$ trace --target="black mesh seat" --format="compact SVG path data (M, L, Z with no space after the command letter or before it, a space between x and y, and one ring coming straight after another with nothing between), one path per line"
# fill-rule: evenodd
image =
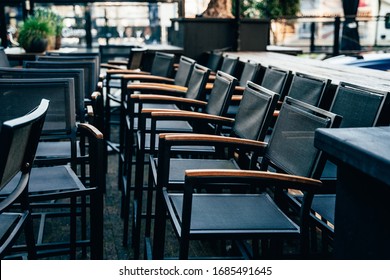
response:
M39 106L25 115L20 117L6 120L1 118L0 139L0 190L4 189L14 177L18 182L11 192L0 201L0 258L2 259L12 252L12 248L21 232L25 231L28 258L36 258L34 235L28 196L28 188L30 173L33 163L34 156L39 139L45 117L49 104L49 100L42 100ZM15 204L20 202L20 207Z
M226 239L252 239L253 249L250 254L251 258L258 255L257 240L262 239L262 249L275 256L281 253L276 247L268 248L266 240L271 239L271 244L278 243L281 239L292 238L301 239L300 252L304 255L308 253L308 222L311 199L321 182L312 178L318 177L325 161L313 145L315 129L321 127L333 127L339 124L338 116L301 102L288 98L282 107L280 115L275 125L273 134L268 145L262 142L246 143L253 146L248 150L253 150L262 155L261 169L267 172L220 169L208 169L202 165L186 169L182 193L174 192L169 182L172 159L169 159L170 147L190 142L204 143L213 140L202 136L193 140L188 136L177 134L165 134L160 137L160 145L157 174L156 213L153 244L153 259L160 259L164 257L164 242L165 214L167 210L176 234L180 241L180 258L188 258L189 241L193 239L207 239L211 240ZM305 192L305 208L300 213L298 222L293 222L289 216L290 211L285 211L267 194L263 192L267 186L271 187L269 191L273 190L275 199L281 199L285 188L298 188ZM234 194L226 193L217 193L234 186ZM259 189L250 189L260 194L252 194L246 187L252 187L257 184ZM208 193L202 193L201 189L206 189ZM244 145L242 141L240 149L242 151ZM256 219L252 217L264 217L264 219ZM279 173L270 172L272 170Z

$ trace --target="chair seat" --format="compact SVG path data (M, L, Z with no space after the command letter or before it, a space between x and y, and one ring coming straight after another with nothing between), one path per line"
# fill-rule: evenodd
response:
M191 223L191 233L205 233L210 231L231 234L247 234L271 233L276 230L280 233L299 233L299 227L279 209L267 194L194 194L193 197ZM183 194L171 193L168 196L181 223L181 218L183 199Z
M71 145L70 141L51 141L49 142L41 142L39 143L36 155L37 160L38 159L55 158L70 158L71 154ZM78 152L78 156L80 156L79 151Z
M55 192L59 191L76 190L86 189L79 179L74 173L69 166L63 166L59 166L43 167L33 168L31 172L29 184L29 193L31 194L36 193ZM0 192L0 196L11 193L16 186L20 177L16 175Z
M334 225L335 207L336 199L336 195L334 194L320 194L314 196L312 204L312 210L320 215L326 220L332 224Z
M14 213L4 213L0 214L0 239L1 243L3 243L5 238L8 238L10 232L17 226L18 222L23 220L21 219L23 216L28 214Z
M189 123L185 121L158 121L156 127L157 131L162 132L182 132L184 133L193 131L193 129ZM148 119L146 119L146 127L145 125L146 130L150 130L151 126L151 121L148 117ZM134 117L134 129L138 131L138 119Z
M179 159L175 158L170 160L169 184L184 184L185 170L194 169L239 169L238 165L237 165L233 159L224 160L208 159Z

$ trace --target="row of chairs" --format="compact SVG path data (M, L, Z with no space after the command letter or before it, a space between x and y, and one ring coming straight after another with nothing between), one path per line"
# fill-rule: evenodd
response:
M247 81L245 90L236 109L233 120L226 117L227 111L238 83L237 79L221 71L216 73L213 84L212 89L205 99L194 103L176 97L184 93L176 87L146 83L127 85L131 77L122 84L124 132L123 150L126 155L119 163L126 165L119 174L123 185L123 175L128 186L121 188L126 197L123 201L125 210L129 204L130 176L135 147L136 170L133 218L133 247L137 258L140 242L140 226L142 215L142 201L145 155L149 155L149 177L148 182L146 240L150 238L152 197L153 191L157 189L153 246L153 253L148 241L145 254L158 258L163 258L164 223L167 210L183 248L180 254L181 259L188 257L188 241L194 238L240 238L257 239L254 244L261 238L264 251L276 245L267 241L273 229L254 231L213 228L218 219L211 210L214 203L199 202L200 217L214 216L206 231L197 228L208 220L191 216L191 207L183 205L199 199L206 201L215 195L208 195L215 185L234 183L234 191L242 184L253 186L252 182L262 181L278 185L282 185L284 190L303 186L304 195L293 195L289 192L272 191L279 200L304 210L301 214L302 227L292 226L290 234L302 237L302 252L308 253L308 229L319 227L315 213L320 213L323 219L320 223L324 225L324 219L327 215L316 209L318 202L327 196L313 195L323 189L328 190L329 182L325 180L323 169L328 170L331 164L312 146L314 130L319 127L334 127L369 126L388 123L388 93L345 83L334 86L329 80L272 67L263 68L263 73L257 75L259 85ZM191 165L187 163L188 157L171 159L188 151L194 156L215 154L219 156L224 154L218 145L229 146L230 162L214 160L191 159ZM189 169L238 169L244 161L246 169L268 170L268 165L274 170L291 175L271 175L260 171L250 172L222 170L185 171ZM206 115L182 110L216 103L221 106L225 102L222 113L203 111ZM233 125L232 133L223 144L216 144L219 137L204 136L205 132L220 135L221 127ZM170 119L185 121L188 126L185 130L167 124ZM280 103L270 102L275 108L265 109L264 99L267 93ZM193 188L205 188L206 194L193 195ZM163 132L184 132L201 132L193 135L167 134ZM267 146L259 141L272 130ZM182 105L174 108L160 107L161 103L178 104ZM260 226L260 221L247 221L252 226ZM127 243L127 223L125 222L124 244ZM270 200L262 194L257 202ZM326 181L297 178L293 176L302 176ZM331 177L333 184L337 178L334 171ZM195 61L192 73L200 66ZM257 250L252 250L248 255L256 256ZM122 212L126 222L128 209ZM183 91L190 91L194 87L189 85ZM256 64L249 61L244 67L251 66ZM263 191L267 188L263 185L259 188L253 188ZM313 186L312 190L305 187L306 183ZM236 227L240 227L241 220L237 219ZM242 137L235 142L233 135ZM221 98L223 91L229 98ZM238 152L231 146L240 146ZM181 74L180 63L176 71ZM254 141L247 144L244 138ZM236 210L219 208L219 211ZM227 83L232 91L227 93ZM221 224L229 222L221 218ZM182 196L183 186L187 193ZM274 216L270 215L268 221L272 221ZM281 237L286 232L278 231ZM309 206L314 197L313 207ZM191 219L195 219L193 229ZM257 63L257 70L262 68ZM234 201L238 198L228 197ZM300 182L297 187L296 180Z
M103 259L103 195L105 190L106 144L101 130L96 127L103 128L103 104L102 93L98 86L98 76L100 64L98 56L67 56L53 55L53 57L39 57L35 62L25 62L23 68L0 67L0 97L4 110L1 111L1 123L27 114L44 99L50 100L31 171L28 187L28 197L31 209L30 214L34 221L34 226L38 228L36 237L31 231L28 236L34 238L34 258L44 258L67 254L72 260L78 257L98 259ZM9 197L17 184L16 177L1 188L1 197ZM69 219L69 227L50 233L50 227L55 227L56 219ZM12 255L26 250L26 243L14 245L11 251ZM46 237L46 232L51 235L50 241Z

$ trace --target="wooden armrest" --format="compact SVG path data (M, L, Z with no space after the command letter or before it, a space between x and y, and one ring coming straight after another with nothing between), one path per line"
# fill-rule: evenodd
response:
M243 183L262 183L262 185L267 184L274 187L290 188L299 189L305 191L313 191L323 186L320 180L299 176L264 171L242 170L211 169L194 169L185 171L186 182L190 182L198 184L216 182L220 183L237 181Z
M181 97L171 96L165 95L145 94L138 94L135 98L139 99L141 102L154 101L161 101L184 104L191 105L189 106L203 107L207 105L207 102L198 100L185 98Z
M231 97L231 101L240 102L242 99L242 95L234 95Z
M129 61L121 60L108 60L107 64L110 65L120 65L127 66L128 62Z
M90 124L86 123L80 123L79 125L78 123L78 128L80 128L89 131L98 139L102 139L104 138L103 133L99 131L96 127Z
M234 94L238 95L242 95L245 89L245 87L241 86L235 86L234 93Z
M273 115L273 117L278 117L280 112L280 110L274 110Z
M168 95L181 96L185 95L185 94L187 90L185 87L177 86L169 84L149 83L133 83L128 85L127 84L127 89L131 91L140 91L143 93L152 93L164 95Z
M107 76L109 74L115 74L132 75L150 75L150 72L141 71L137 70L125 69L108 69L106 72Z
M132 74L128 75L126 74L122 76L122 79L135 80L137 80L149 82L171 83L175 82L174 81L174 79L165 77L152 75L136 74Z
M181 118L192 119L203 120L221 123L227 125L231 125L234 123L234 119L232 118L225 117L196 112L181 110L172 110L170 111L155 111L151 112L151 116L154 118ZM144 112L142 109L142 113Z
M170 142L170 146L183 145L207 145L224 144L233 145L242 148L259 149L264 150L267 146L266 142L259 141L240 138L224 136L216 135L185 133L161 133L159 136L160 140L162 139L166 142Z
M92 105L87 105L86 110L87 108L87 114L89 117L93 117L94 115L94 111Z

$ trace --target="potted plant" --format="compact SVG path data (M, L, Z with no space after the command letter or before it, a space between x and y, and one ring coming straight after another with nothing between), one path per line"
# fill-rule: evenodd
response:
M34 16L38 17L42 19L42 21L48 21L50 25L52 25L54 29L54 33L53 37L49 38L49 44L48 48L53 49L59 49L61 44L61 40L63 25L63 18L58 14L54 11L50 9L38 8L40 9L35 10L34 15Z
M30 16L25 20L20 28L19 32L18 41L21 47L22 47L28 52L42 52L48 49L59 49L61 44L61 35L63 27L63 18L55 12L49 9L40 8L35 10L34 15Z
M41 17L34 14L34 15L28 17L22 24L19 30L18 41L19 45L24 48L26 52L39 53L44 52L48 45L48 41L50 36L54 36L55 32L55 29L52 23L46 18Z

